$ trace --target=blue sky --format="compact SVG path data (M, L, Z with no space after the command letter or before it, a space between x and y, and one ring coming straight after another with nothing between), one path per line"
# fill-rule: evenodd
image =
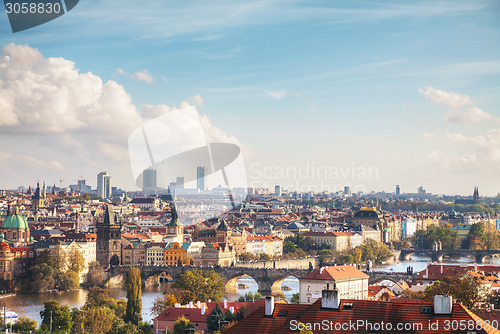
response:
M81 119L84 109L69 111L68 117L81 120L70 124L68 130L55 129L52 125L67 127L63 107L52 122L44 121L37 128L27 120L0 121L0 165L5 172L0 188L31 184L39 177L49 183L64 178L67 185L82 174L95 187L95 175L103 169L110 172L116 185L133 189L134 182L127 164L126 137L145 114L145 105L174 107L186 102L197 105L198 111L209 119L215 131L243 146L249 185L271 187L278 183L292 190L337 190L348 184L360 191L394 191L395 184L400 184L403 192L415 192L419 185L434 193L469 194L477 184L482 194L493 195L500 191L500 110L500 4L496 1L415 1L411 2L375 1L200 1L184 2L90 1L82 0L71 12L47 24L16 34L11 32L6 15L0 15L0 45L27 45L47 58L60 58L75 63L72 70L67 63L43 62L45 67L55 69L33 79L48 92L46 75L50 75L54 86L65 85L54 73L64 72L70 78L90 72L105 84L111 80L120 85L108 95L129 110L123 117L114 134L96 125L92 116ZM5 61L2 79L6 108L25 117L36 110L45 110L49 119L51 104L63 102L34 97L34 102L25 106L27 97L11 91L27 84L26 73L38 73L40 65L21 66ZM355 170L376 168L378 173L369 177L283 178L279 170L290 168L312 170L319 167ZM83 85L77 79L64 88L85 94L96 81ZM27 53L5 50L23 58ZM8 75L9 67L15 67L16 76ZM121 117L119 107L109 115Z

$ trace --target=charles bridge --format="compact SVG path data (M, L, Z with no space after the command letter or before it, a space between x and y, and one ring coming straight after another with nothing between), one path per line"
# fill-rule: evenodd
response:
M442 262L444 257L447 255L472 256L474 256L476 260L476 263L484 263L485 258L496 255L500 255L500 250L415 250L411 249L409 250L403 250L399 251L399 260L403 261L407 261L411 259L411 254L425 254L430 256L432 261L437 262Z
M258 283L258 291L264 293L277 293L282 292L282 284L285 279L289 277L294 277L299 278L312 271L309 269L295 269L291 268L283 269L236 267L215 267L167 266L139 266L143 280L154 283L159 282L160 278L169 275L175 280L183 273L196 269L200 270L207 273L213 270L221 275L225 284L225 290L228 292L236 292L238 285L238 279L245 277L253 278ZM373 284L385 280L396 282L401 281L414 280L416 274L410 275L406 273L397 273L387 272L371 271L365 273L369 275L369 284ZM130 267L126 266L118 266L110 268L110 272L111 276L116 277L127 273Z
M285 269L255 268L243 267L214 267L168 266L139 266L143 281L156 281L168 274L175 280L180 277L181 274L196 269L200 270L205 273L207 273L213 270L221 275L226 285L226 291L235 292L237 288L237 282L239 278L246 277L254 278L258 285L258 291L263 292L281 292L281 285L287 277L294 277L298 278L305 275L311 271L308 269L295 269L291 268ZM110 268L110 273L112 277L122 275L128 272L130 267L126 266L116 266Z

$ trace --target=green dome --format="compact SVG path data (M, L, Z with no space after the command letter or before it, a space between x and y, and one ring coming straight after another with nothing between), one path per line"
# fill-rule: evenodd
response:
M3 223L1 227L3 229L29 229L28 223L26 219L26 218L19 214L12 214L8 216L7 216Z

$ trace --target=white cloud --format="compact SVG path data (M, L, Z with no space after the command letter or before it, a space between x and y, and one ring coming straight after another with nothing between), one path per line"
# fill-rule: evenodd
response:
M142 81L147 83L151 83L154 82L154 78L149 71L145 70L142 71L133 73L131 76L131 78L138 81Z
M192 98L189 100L197 106L200 107L204 106L203 105L203 98L198 94L196 95Z
M122 131L132 129L140 121L140 117L129 95L125 92L124 88L113 81L103 83L101 78L91 73L79 73L73 62L60 58L45 58L39 51L28 46L9 44L2 48L0 62L0 106L3 110L0 114L0 127L39 133L58 133L83 130L93 132L104 132L109 133L117 130Z
M450 121L469 123L475 123L493 119L492 115L487 113L476 107L474 103L470 97L466 95L450 92L448 92L430 87L420 88L418 91L427 98L436 103L449 107L450 109L445 115L445 120Z
M0 151L0 166L3 172L7 173L8 170L19 169L26 171L32 168L39 169L43 171L52 170L62 171L66 169L59 161L55 160L42 160L30 155L1 153Z
M439 138L439 136L435 134L425 132L421 134L424 139L435 139Z
M270 91L266 91L266 94L270 96L275 99L281 99L285 97L292 96L299 97L300 95L300 93L296 92L289 92L285 89L279 89L281 90Z
M205 133L205 137L208 142L221 143L232 143L237 145L243 148L243 144L237 140L234 136L230 136L224 131L213 125L210 120L208 116L200 114L200 120L201 126ZM165 105L145 105L143 108L143 117L148 120L156 118L165 114L172 111L189 107L191 105L187 102L183 101L176 107L172 107Z
M467 169L471 168L477 168L478 164L478 157L474 154L469 154L447 153L441 152L438 150L432 150L428 157L431 161L435 162L442 170L449 171L455 171Z
M10 44L3 47L0 57L0 169L9 175L13 187L26 181L26 175L48 175L55 180L61 178L70 179L86 173L92 175L91 180L95 180L95 176L101 169L109 171L112 175L114 184L120 185L133 184L127 148L127 140L130 133L142 125L145 120L152 119L177 108L164 105L145 105L140 113L132 102L131 97L122 86L111 80L104 83L100 77L91 73L80 73L75 67L75 63L61 58L46 58L38 50L27 46ZM201 117L201 121L205 128L210 140L237 143L237 140L211 124L206 115ZM198 95L193 98L200 106L203 102L202 97ZM178 108L186 106L188 102L182 102ZM125 71L117 69L118 74ZM24 153L18 154L18 150Z
M121 68L117 68L116 71L121 75L127 76L128 77L134 80L149 83L153 83L155 79L151 73L145 69L141 71L135 72L131 74L125 71Z
M498 166L500 163L500 129L492 129L481 135L468 136L458 133L447 133L445 137L446 141L455 145L453 152L443 152L439 150L433 150L429 156L430 160L436 162L439 168L445 170L467 170L476 172L481 171L489 173L492 172L494 176L498 170Z

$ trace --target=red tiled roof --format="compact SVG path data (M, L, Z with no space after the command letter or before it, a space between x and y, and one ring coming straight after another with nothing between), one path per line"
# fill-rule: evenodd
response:
M368 275L359 270L353 266L349 265L342 266L338 266L324 267L314 271L302 277L299 279L327 280L337 280L335 281L353 278L357 278L368 277Z
M441 280L446 277L461 277L470 270L476 269L474 265L456 265L434 264L429 264L426 269L422 271L417 275L416 279ZM484 265L477 265L477 270L489 274L495 272L500 272L500 266ZM427 275L427 277L423 276Z
M450 324L449 329L445 329L445 320L456 321L482 320L459 303L453 303L452 313L450 316L444 315L422 314L422 307L433 307L433 302L420 301L409 303L393 300L389 302L381 301L357 300L342 300L339 310L331 309L321 309L321 298L312 305L298 304L276 304L272 317L265 317L265 307L262 307L223 333L228 334L257 333L261 334L298 333L298 331L292 331L292 325L301 322L305 324L324 324L325 319L329 327L327 330L311 329L313 333L400 333L404 332L411 333L441 334L446 333L468 333L468 330L453 330ZM413 327L414 330L403 330L397 331L396 327L398 323L421 327ZM384 330L372 331L367 323L374 324L385 324ZM352 310L343 310L345 303L352 303ZM349 327L350 324L356 324L362 320L364 325L357 327ZM335 328L335 324L349 324L344 328ZM438 323L437 328L429 328L429 323ZM389 322L393 330L386 330ZM491 330L486 333L499 333Z
M197 308L195 303L193 308L179 307L171 307L166 310L159 315L153 320L160 321L174 321L178 319L178 317L183 316L190 320L192 322L205 322L207 317L212 311L215 307L217 303L213 302L201 303L206 305L205 315L201 315L201 308ZM252 313L262 306L264 305L263 301L258 301L254 302L227 302L227 308L224 308L224 302L218 303L221 308L224 312L228 311L230 307L234 307L235 313L239 311L242 306L245 306L245 317Z

